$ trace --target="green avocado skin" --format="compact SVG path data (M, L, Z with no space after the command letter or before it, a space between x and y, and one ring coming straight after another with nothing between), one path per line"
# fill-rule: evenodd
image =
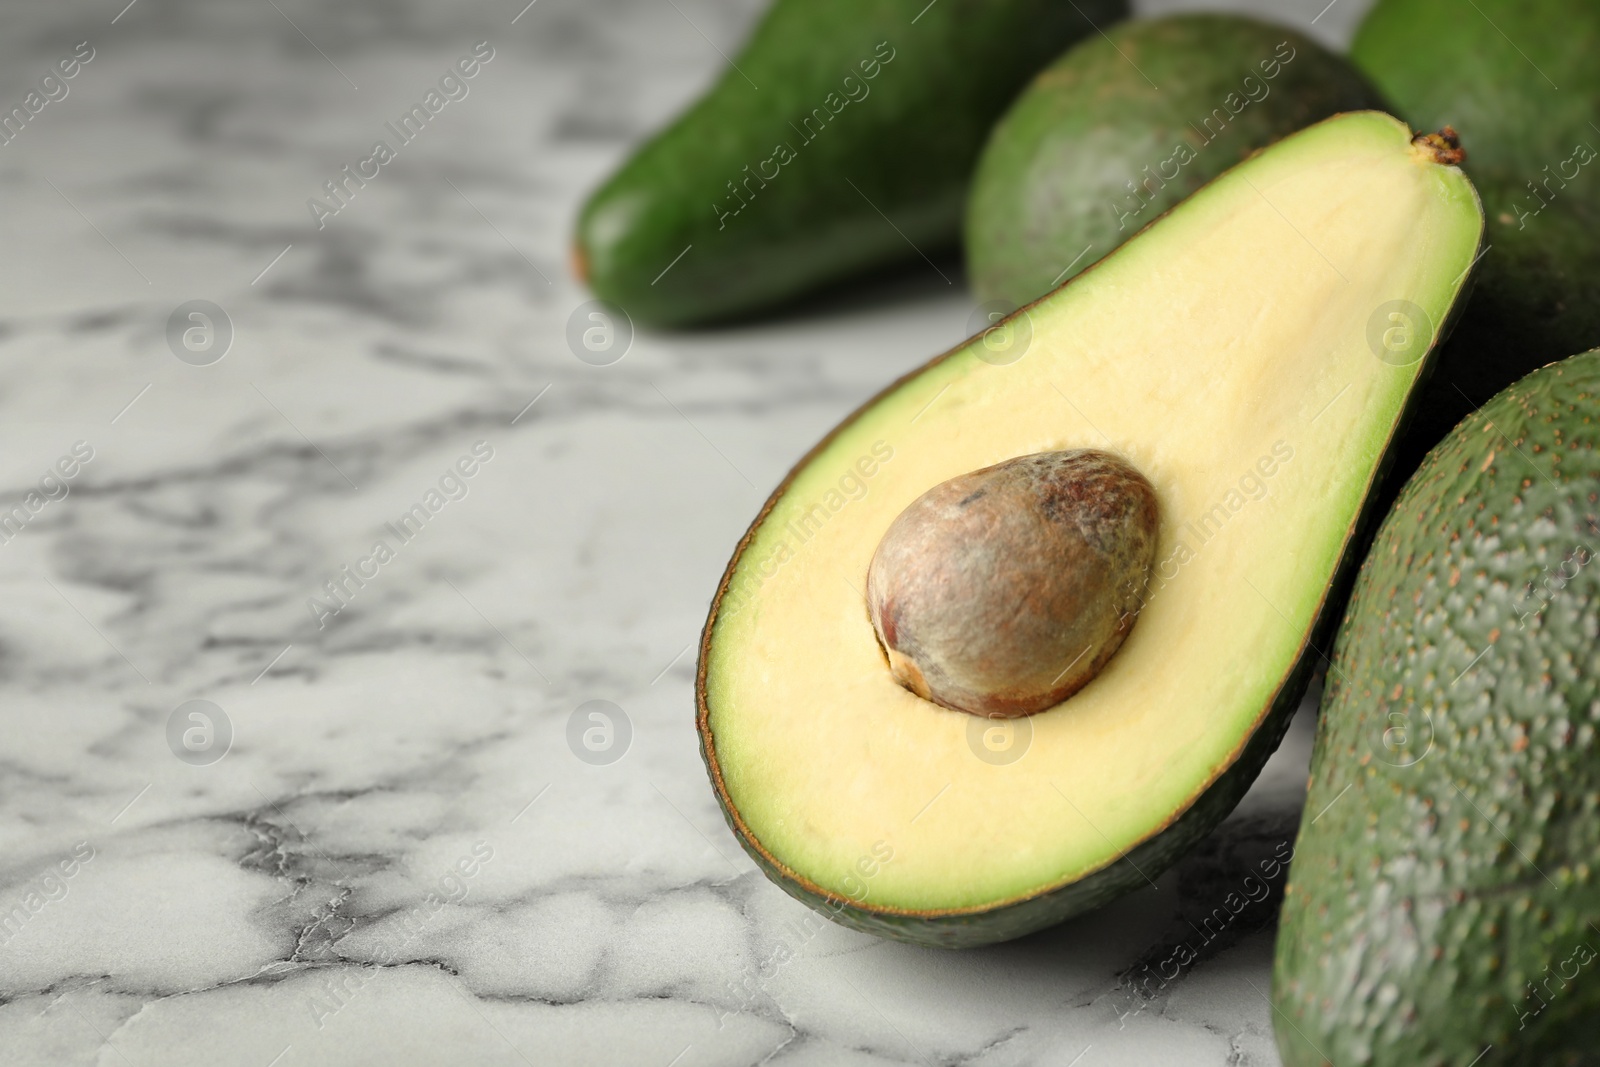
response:
M747 43L704 97L627 161L583 206L574 243L577 269L596 294L645 325L680 326L745 316L881 266L944 252L956 244L971 172L988 131L1028 78L1069 44L1125 15L1126 0L776 0Z
M1278 1045L1287 1067L1441 1067L1600 1064L1600 674L1600 406L1599 349L1535 371L1492 399L1432 450L1379 530L1338 636L1312 760L1310 785L1277 940L1273 996Z
M1080 43L1038 75L996 126L981 158L967 209L965 235L968 275L980 299L1015 307L1036 299L1101 258L1169 208L1257 150L1337 112L1385 108L1373 89L1347 62L1296 32L1259 21L1230 15L1181 15L1126 23Z
M1596 62L1596 43L1600 41L1600 6L1586 0L1472 0L1379 0L1360 28L1350 55L1414 128L1433 131L1449 124L1457 130L1467 155L1463 167L1478 189L1486 211L1485 252L1477 270L1474 293L1439 360L1411 440L1409 466L1470 410L1535 367L1600 344L1600 129L1600 62Z

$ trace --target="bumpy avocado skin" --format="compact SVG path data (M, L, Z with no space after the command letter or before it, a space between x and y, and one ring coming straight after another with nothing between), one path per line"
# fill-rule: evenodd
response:
M1479 191L1486 212L1485 253L1478 267L1474 293L1439 360L1401 465L1414 467L1423 453L1469 411L1517 378L1546 363L1600 344L1600 134L1600 66L1594 51L1600 36L1600 5L1580 0L1475 0L1471 5L1448 0L1379 0L1360 27L1351 57L1416 129L1433 130L1448 124L1457 130L1468 155L1463 166Z
M1491 400L1430 453L1379 531L1338 636L1312 762L1311 781L1278 936L1273 996L1278 1045L1287 1066L1569 1065L1600 1063L1600 737L1600 563L1600 350L1534 372Z
M777 0L712 89L672 125L647 143L589 199L579 219L574 250L577 269L598 296L623 308L638 323L684 325L745 315L874 268L943 252L956 244L971 171L990 127L1029 77L1068 45L1125 15L1127 0L937 0Z
M1082 42L1037 76L997 125L980 160L964 225L969 279L980 298L1014 307L1035 299L1104 256L1160 214L1245 157L1295 131L1341 111L1385 108L1373 89L1348 63L1298 33L1264 22L1228 15L1183 15L1124 24Z

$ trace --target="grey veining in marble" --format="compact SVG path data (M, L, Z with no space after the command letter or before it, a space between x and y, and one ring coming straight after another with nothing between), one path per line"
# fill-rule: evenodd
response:
M0 151L0 707L0 1062L19 1065L606 1064L675 1067L751 1064L1275 1064L1266 992L1279 878L1236 916L1216 910L1289 843L1300 809L1310 734L1306 713L1240 811L1180 867L1102 913L1017 943L956 955L800 925L807 912L760 876L719 821L692 733L692 644L724 560L771 485L822 432L882 384L961 338L974 306L962 286L921 270L754 325L664 337L641 332L620 362L593 367L567 348L568 317L588 298L567 276L564 250L575 205L611 165L713 77L756 11L756 0L362 0L28 2L6 5L0 111L22 104L68 56L89 55ZM454 98L320 229L306 205L481 41L493 52ZM576 708L605 700L626 752L612 763L582 762L568 743ZM1277 13L1334 42L1347 35L1364 4L1305 0ZM220 307L233 337L219 360L222 320L168 319L191 300Z

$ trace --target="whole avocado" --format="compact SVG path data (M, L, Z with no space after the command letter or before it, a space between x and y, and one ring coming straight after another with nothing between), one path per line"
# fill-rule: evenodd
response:
M1472 297L1440 358L1411 435L1410 466L1467 412L1528 371L1570 353L1600 345L1600 165L1594 164L1600 144L1600 66L1594 55L1600 36L1600 5L1584 0L1472 0L1379 0L1358 31L1350 55L1408 121L1424 129L1454 126L1468 155L1463 166L1482 196L1486 218L1485 247Z
M956 244L971 171L991 126L1029 77L1069 44L1126 14L1126 0L784 0L777 0L710 90L679 119L639 149L584 205L573 248L576 273L598 294L644 324L688 325L750 314L874 268L943 252Z
M1310 786L1280 922L1273 991L1278 1044L1287 1067L1414 1067L1596 1064L1600 1061L1600 729L1600 454L1600 355L1599 349L1536 371L1492 399L1432 450L1384 523L1363 569L1337 641L1312 761Z
M1239 16L1196 14L1125 23L1076 46L1036 77L996 126L980 160L967 210L965 233L969 276L980 299L1014 307L1027 303L1099 260L1160 214L1245 157L1295 131L1343 110L1384 109L1375 92L1347 62L1292 30Z

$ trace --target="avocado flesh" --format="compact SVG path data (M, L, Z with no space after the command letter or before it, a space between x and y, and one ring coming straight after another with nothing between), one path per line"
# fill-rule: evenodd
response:
M1482 223L1474 191L1459 170L1434 163L1388 115L1361 113L1334 118L1288 139L1209 185L1089 272L1006 321L1032 335L1022 358L999 366L981 336L949 352L872 399L811 452L769 500L730 562L703 634L698 689L701 744L720 803L742 844L781 886L842 922L891 937L953 946L1000 940L1048 925L1138 885L1227 814L1276 742L1315 662L1309 644L1424 359L1403 366L1375 359L1367 334L1375 308L1403 298L1443 323L1473 259ZM873 552L891 521L920 494L953 476L1021 455L1081 446L1119 453L1150 479L1161 501L1162 531L1148 599L1129 638L1096 679L1062 705L1031 716L1027 753L1009 764L985 762L968 743L975 717L935 706L895 684L876 640L861 591Z
M1594 868L1600 849L1600 747L1595 734L1600 678L1594 643L1600 628L1600 508L1600 350L1534 372L1491 400L1430 453L1378 533L1340 632L1313 753L1310 787L1280 923L1273 992L1278 1043L1286 1066L1574 1065L1600 1063L1600 990L1594 966L1600 947L1600 890Z
M1379 0L1361 24L1350 57L1394 104L1395 113L1422 130L1453 125L1468 152L1463 166L1481 195L1486 216L1485 255L1476 271L1474 292L1439 359L1402 463L1413 470L1425 452L1468 412L1523 375L1551 361L1600 345L1600 157L1600 63L1595 62L1595 42L1600 39L1600 5L1584 2L1501 0Z
M966 254L970 280L980 299L1015 307L1034 299L1093 264L1177 202L1253 152L1334 113L1383 107L1378 95L1349 63L1302 35L1275 25L1233 15L1192 14L1126 22L1079 43L1034 79L997 124L979 160L965 222Z
M937 0L777 0L712 88L682 116L638 150L585 204L578 223L573 259L597 296L618 305L641 324L677 326L747 315L876 268L936 255L956 245L971 171L991 126L1029 77L1070 44L1127 14L1126 0Z

